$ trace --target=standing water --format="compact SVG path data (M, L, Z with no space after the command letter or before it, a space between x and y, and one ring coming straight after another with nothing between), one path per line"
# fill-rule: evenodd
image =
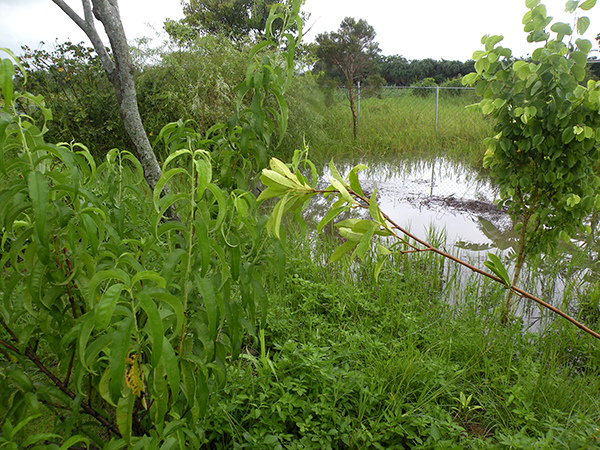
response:
M482 269L488 252L501 253L510 275L512 269L506 257L513 254L516 243L512 222L505 209L500 211L495 202L498 198L498 190L488 177L467 166L441 158L428 161L379 161L365 162L369 168L358 173L362 188L368 196L376 189L379 207L396 223L420 239L427 241L434 234L444 236L444 250ZM556 261L523 271L519 286L562 309L572 309L581 292L588 290L585 285L590 273L589 267L573 271L573 265L568 265L569 257L562 261ZM528 325L538 329L545 311L539 310L532 302L521 306L520 314ZM328 205L323 199L318 199L305 212L305 218L316 223L326 213ZM446 266L451 272L453 266L460 275L456 277L461 286L473 279L472 272L457 267L448 260ZM335 162L340 175L345 176L358 163ZM330 170L325 166L318 187L325 188L329 183Z

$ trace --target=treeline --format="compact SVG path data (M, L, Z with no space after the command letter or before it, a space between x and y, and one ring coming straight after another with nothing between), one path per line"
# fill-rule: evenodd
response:
M404 86L411 85L428 78L433 78L437 84L441 84L446 81L454 79L474 71L474 61L470 60L463 62L456 60L443 60L438 61L430 58L419 60L408 60L402 56L398 55L380 56L377 61L380 76L384 79L386 85L393 85Z

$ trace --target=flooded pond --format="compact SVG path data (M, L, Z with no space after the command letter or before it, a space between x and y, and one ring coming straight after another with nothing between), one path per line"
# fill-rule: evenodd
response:
M357 163L366 164L369 168L358 173L362 188L368 195L376 189L379 206L393 221L419 238L431 243L433 235L441 242L444 250L482 269L488 252L501 253L506 257L513 254L516 243L512 222L506 210L499 210L495 202L498 197L498 190L487 176L477 172L469 167L443 159L428 161L334 161L339 172L344 178ZM589 282L596 280L596 261L576 267L572 262L574 256L566 254L561 260L541 261L537 266L524 269L519 283L520 287L562 309L575 313L583 293L587 292ZM531 302L524 302L519 308L527 328L543 329L544 318L554 318ZM447 260L445 270L458 275L452 277L460 288L477 279L477 275ZM305 210L305 219L316 224L328 210L326 200L317 199ZM324 188L329 185L330 169L325 164L318 188ZM512 270L507 258L503 258L510 274ZM449 288L447 291L450 297L458 290ZM457 299L449 298L452 303Z
M503 250L509 248L512 243L512 223L506 211L499 210L494 202L497 198L497 190L487 176L479 174L469 167L442 159L427 161L366 162L368 169L359 172L359 179L365 192L372 192L377 188L377 199L381 210L388 214L390 218L419 238L426 240L433 228L436 233L444 233L446 246L454 246L473 251L481 251L496 248ZM325 202L318 202L309 209L309 215L318 220L324 214ZM342 176L346 176L355 164L351 163L336 162L336 167ZM330 170L325 166L318 187L326 187L329 183Z

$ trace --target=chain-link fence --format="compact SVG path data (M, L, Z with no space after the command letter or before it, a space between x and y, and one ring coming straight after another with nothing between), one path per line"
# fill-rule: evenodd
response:
M483 139L493 133L493 123L476 108L467 108L480 100L472 87L407 87L387 86L377 90L363 89L357 86L355 92L355 107L359 120L358 126L359 134L373 139L375 133L385 133L400 154L412 155L405 159L394 158L392 164L384 164L387 169L369 175L374 180L378 180L378 188L391 194L395 202L409 203L421 211L428 210L440 215L444 211L464 215L471 215L496 221L506 218L494 204L497 193L485 175L474 169L469 158L477 158L483 154ZM339 89L334 99L338 105L348 106L349 98L347 89ZM444 157L452 154L451 158Z
M374 109L381 112L383 106L387 106L389 110L398 115L398 128L409 129L411 125L417 127L421 133L432 131L435 135L450 136L467 132L469 129L476 131L483 126L487 126L480 113L476 111L469 111L466 107L479 101L474 88L466 87L423 87L385 86L377 90L361 88L360 84L354 88L355 106L359 122ZM349 102L348 89L338 89L334 99L339 102Z

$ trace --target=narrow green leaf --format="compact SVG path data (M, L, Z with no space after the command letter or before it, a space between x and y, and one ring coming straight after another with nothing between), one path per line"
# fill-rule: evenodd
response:
M336 179L331 177L328 178L331 182L334 189L338 191L343 199L348 203L351 205L356 203L344 185L344 183L340 182Z
M27 447L41 441L59 441L64 438L60 435L52 433L38 433L28 437L22 444L23 448ZM36 415L27 417L26 419L32 420L42 415L40 414Z
M133 410L136 397L131 392L128 388L126 396L120 397L117 404L116 413L116 423L123 438L128 445L131 445L132 424L133 416Z
M358 178L358 172L361 170L367 169L367 165L361 164L354 167L350 172L348 176L350 187L354 192L361 196L364 196L364 194Z
M358 241L346 241L336 249L330 258L330 262L332 263L336 262L342 258L345 254L351 250L357 245Z
M345 185L345 181L344 180L339 173L332 159L329 164L329 168L331 173L331 176L336 180L344 185Z
M347 206L335 207L330 208L326 214L317 225L317 232L320 233L322 232L323 228L340 214L348 209Z
M78 349L79 357L80 361L84 368L84 369L89 370L89 369L85 362L85 353L88 341L92 331L94 327L94 316L93 312L89 312L80 318L81 322L81 329L79 334L78 343Z
M111 368L107 367L102 376L98 385L98 390L102 398L113 407L117 406L110 396L109 388L110 378L110 369Z
M177 400L179 395L179 386L181 378L178 363L178 358L171 344L167 338L163 335L163 365L167 376L167 380L169 384L173 399Z
M200 255L201 266L200 271L202 276L205 276L209 269L211 260L211 253L209 231L206 222L201 218L194 221L195 233L194 238L196 242L196 253Z
M282 218L284 214L285 210L285 206L289 198L289 195L284 195L276 204L271 213L271 215L267 224L267 229L273 232L276 237L280 240L280 231Z
M174 168L164 173L155 186L153 194L153 203L157 212L160 212L159 205L159 201L161 197L163 189L170 179L176 175L181 174L186 174L189 179L189 173L183 168Z
M184 148L185 149L180 149L173 152L169 154L169 155L165 160L162 167L162 170L165 171L168 165L174 160L182 156L183 155L187 155L192 156L192 153L190 149Z
M375 189L372 194L369 201L369 209L370 215L373 220L374 221L378 223L382 223L382 217L377 203L376 196L377 190Z
M297 182L290 179L280 173L273 170L263 169L261 177L261 180L265 185L274 189L280 189L291 190L304 189L304 187Z
M185 323L184 305L181 299L171 294L165 290L162 290L158 288L151 288L144 291L152 298L167 303L171 307L175 313L177 319L176 328L175 332L181 332L182 329Z
M33 420L40 418L42 415L41 413L39 414L35 414L28 416L23 419L13 428L11 433L9 434L12 436L5 436L5 438L8 437L13 437L20 431L30 422Z
M43 174L36 170L29 173L27 177L30 198L31 198L35 221L35 232L34 237L36 241L36 248L41 261L46 265L49 260L49 248L48 250L49 241L47 233L47 215L49 196L48 182Z
M121 397L121 393L125 371L125 360L128 355L130 345L131 335L134 323L133 318L127 317L121 321L112 335L113 336L109 361L111 380L110 378L109 390L110 396L114 402L120 401Z
M141 282L145 280L153 281L157 285L162 288L166 287L165 279L154 271L147 270L149 271L142 271L135 274L131 281L131 286L134 287L137 282Z
M110 269L99 271L94 274L88 285L88 292L90 304L94 304L100 299L96 297L96 292L97 288L102 282L114 279L121 281L125 286L131 286L131 281L128 275L123 270L117 269Z
M120 298L120 294L124 288L124 284L117 283L106 289L96 307L94 311L94 325L97 330L106 330L110 324L110 320L112 316L117 303Z
M381 257L383 258L380 258L376 265L374 272L374 276L376 282L377 281L381 271L387 259L386 257Z
M371 247L372 243L372 238L375 230L376 229L372 227L365 231L357 246L355 250L355 254L363 261L365 260L367 252Z
M63 443L59 449L60 450L65 450L69 449L73 446L78 443L82 443L86 445L86 447L89 447L89 439L83 436L79 435L73 435L75 436L71 436L68 440Z
M163 325L156 303L145 293L138 294L142 309L146 312L148 319L147 325L150 330L150 337L152 342L151 359L151 363L153 367L156 367L159 363L161 359L163 350L163 344L164 330Z
M0 62L0 88L2 92L4 99L4 110L8 111L13 98L13 83L12 79L15 73L14 67L12 63L9 59L2 59Z
M199 292L202 296L203 302L206 309L208 320L208 330L210 338L212 339L216 338L216 334L218 318L218 305L212 281L209 279L200 277L198 273L195 277Z
M484 265L500 278L507 287L511 286L510 278L505 268L500 259L497 255L488 252L488 261L484 261Z

